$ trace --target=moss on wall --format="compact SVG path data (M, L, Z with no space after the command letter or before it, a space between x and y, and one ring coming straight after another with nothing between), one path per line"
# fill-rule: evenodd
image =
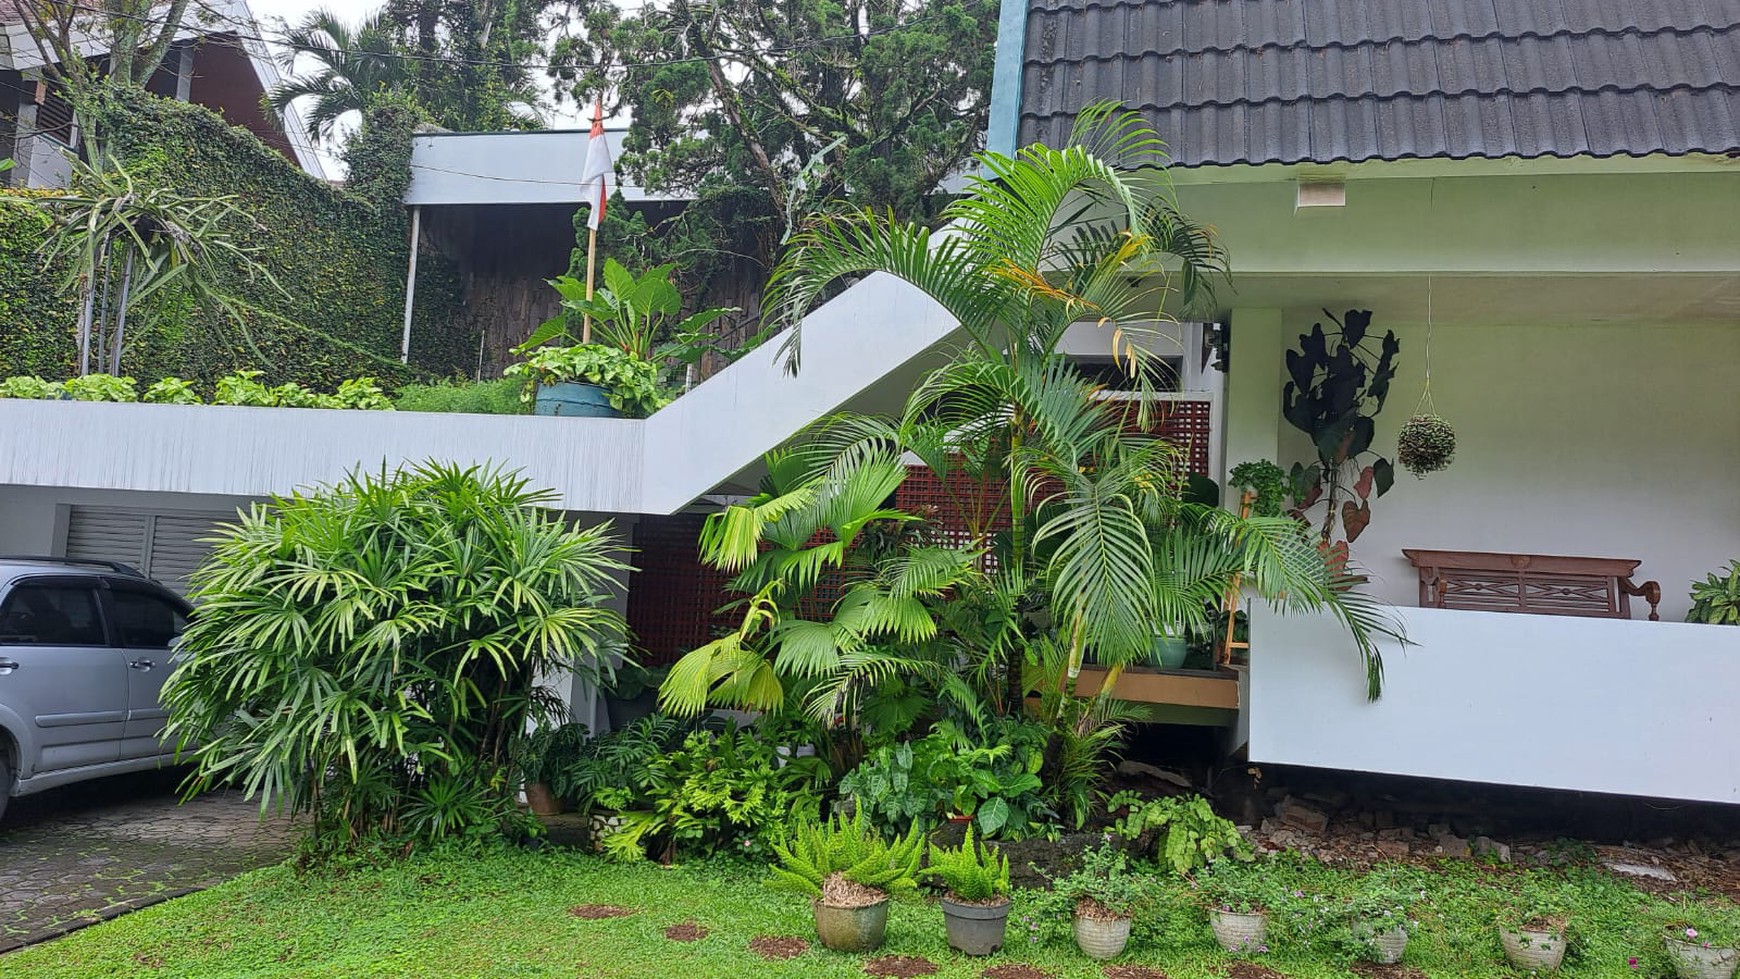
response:
M131 324L123 371L145 379L173 375L207 383L241 366L263 369L269 382L291 381L328 389L342 378L373 374L389 382L458 372L475 357L475 337L456 336L451 325L461 301L457 276L449 263L425 250L421 261L409 370L398 365L408 250L408 220L399 202L408 179L411 136L419 119L414 107L389 103L371 114L350 153L356 173L355 190L339 189L309 176L252 135L203 107L155 98L140 92L121 92L104 108L112 153L138 178L194 196L231 195L252 220L232 230L276 279L279 289L234 270L228 288L273 315L249 317L245 333L216 312L169 297ZM0 286L0 376L17 373L65 374L73 362L75 305L33 255L41 236L25 218L0 219L0 269L11 272Z

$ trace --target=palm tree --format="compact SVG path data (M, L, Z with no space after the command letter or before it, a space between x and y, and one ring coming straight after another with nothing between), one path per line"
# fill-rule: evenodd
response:
M1224 594L1238 571L1253 588L1295 607L1332 608L1352 630L1375 696L1382 672L1374 635L1395 632L1287 526L1259 521L1213 524L1216 533L1195 538L1214 558L1219 576L1197 576L1180 594L1164 587L1177 581L1167 546L1183 528L1203 527L1201 516L1181 508L1173 450L1155 439L1126 434L1126 422L1056 348L1071 325L1088 320L1107 330L1110 351L1146 394L1165 367L1150 345L1170 301L1179 307L1209 300L1228 266L1211 233L1178 211L1167 176L1164 145L1135 115L1104 103L1085 110L1065 147L1027 146L1012 157L987 152L978 156L985 175L945 210L946 228L936 232L869 213L824 217L798 236L771 278L767 306L771 326L789 328L785 349L792 369L800 368L802 316L843 279L875 272L894 274L919 288L955 316L965 341L961 356L922 379L897 424L837 427L830 467L865 455L864 446L892 444L915 454L940 475L961 470L1007 496L1011 525L994 560L1009 589L1043 592L1072 683L1088 650L1116 667L1146 651L1158 626L1179 623L1189 602ZM997 640L1010 706L1023 702L1025 643L1007 635ZM1137 400L1137 426L1146 427L1147 398Z
M293 72L298 61L307 56L318 66L310 73L294 75L267 93L268 105L281 114L302 100L313 100L306 118L316 140L334 140L337 122L348 113L364 111L377 95L413 88L416 79L399 52L396 29L380 10L353 28L329 8L312 12L286 34L287 49L282 59L286 69Z

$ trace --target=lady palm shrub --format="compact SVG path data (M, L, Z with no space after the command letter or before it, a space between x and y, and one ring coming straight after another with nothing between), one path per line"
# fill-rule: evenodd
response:
M319 852L332 852L369 837L410 842L498 833L514 812L510 749L527 724L560 704L537 680L555 671L591 669L601 649L624 634L621 616L602 605L622 564L608 525L573 531L523 479L491 469L427 464L401 473L352 476L332 487L259 505L223 531L208 562L193 576L198 613L183 639L182 662L165 687L170 731L196 766L189 789L236 783L262 802L312 814L311 839Z

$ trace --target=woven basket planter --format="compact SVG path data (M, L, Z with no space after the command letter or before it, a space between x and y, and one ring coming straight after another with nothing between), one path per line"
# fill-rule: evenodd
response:
M1708 946L1670 937L1663 938L1676 974L1682 979L1732 979L1740 962L1740 948L1730 947Z
M1267 913L1241 913L1212 909L1209 913L1211 928L1217 941L1226 952L1233 954L1254 954L1263 948L1266 942Z
M1540 931L1528 929L1515 930L1500 928L1499 935L1507 960L1518 969L1534 972L1548 972L1557 970L1562 962L1567 944L1563 931Z

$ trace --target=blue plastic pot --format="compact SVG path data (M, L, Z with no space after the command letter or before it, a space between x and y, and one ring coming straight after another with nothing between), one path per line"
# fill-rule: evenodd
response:
M543 416L619 418L623 414L611 406L604 388L598 385L580 382L565 382L540 385L535 400L535 414Z

